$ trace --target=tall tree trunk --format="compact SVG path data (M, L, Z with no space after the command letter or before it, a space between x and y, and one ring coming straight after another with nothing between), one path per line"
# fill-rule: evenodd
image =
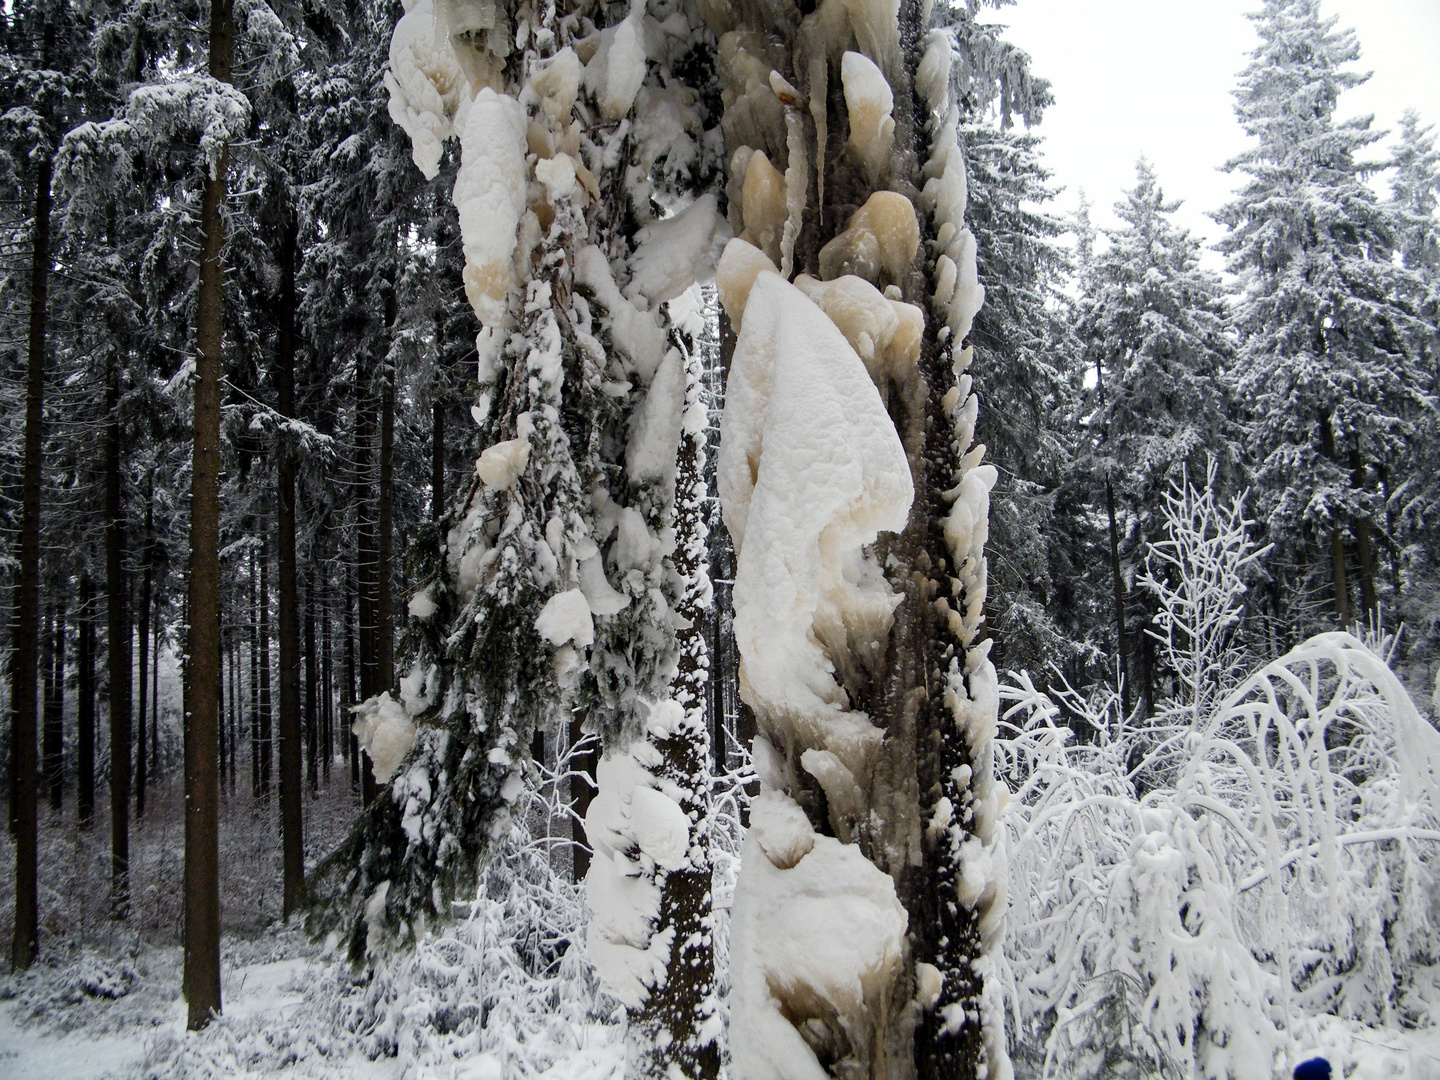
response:
M598 764L598 744L592 744L590 749L572 757L568 782L570 807L572 814L572 880L578 884L584 880L589 868L591 857L588 838L585 831L584 820L596 790L595 777ZM572 715L568 734L571 748L577 745L586 737L583 728L583 713L578 712Z
M259 557L257 628L259 645L259 720L260 742L260 787L262 800L268 801L273 785L275 750L274 743L271 656L271 635L269 599L270 595L269 573L270 555L270 540L268 528L261 527L262 540Z
M40 540L42 483L44 360L46 338L52 160L45 154L36 163L25 416L18 579L15 590L11 697L12 781L11 820L15 838L15 909L11 953L12 968L28 969L38 954L38 836L37 745Z
M1355 538L1362 608L1367 619L1372 625L1377 623L1379 614L1376 584L1376 570L1371 523L1367 516L1359 516L1352 523L1352 533ZM1353 435L1350 450L1350 465L1352 473L1352 486L1358 491L1363 490L1366 469L1361 455L1357 435Z
M296 550L296 463L292 436L286 430L279 438L277 487L279 635L279 777L283 872L282 917L287 920L302 902L304 879L301 698L300 693L300 636ZM279 413L287 419L295 419L295 280L299 226L292 215L284 225L280 255L280 286L275 374Z
M150 758L150 772L157 777L161 774L160 741L158 730L160 713L159 700L159 661L161 646L161 627L159 621L158 594L155 599L157 609L152 623L151 690L151 711L150 734L151 739Z
M188 1008L187 1025L192 1031L204 1028L221 1009L217 751L219 732L219 663L220 575L219 554L220 388L223 360L223 206L226 195L226 153L223 148L205 181L201 222L202 233L197 317L190 553L188 670L185 733L186 810L185 851L184 987ZM211 0L209 75L221 82L230 82L235 33L233 0Z
M119 410L121 387L121 361L117 353L111 359L107 389L106 482L106 581L109 696L111 834L111 918L126 919L129 913L129 822L132 752L130 599L125 565L126 543L123 492L122 457L124 437Z
M344 594L344 608L342 624L344 660L344 684L340 699L341 714L343 718L342 727L346 759L349 766L352 789L360 789L361 785L358 744L357 737L354 732L350 709L355 703L355 688L357 679L354 616L355 606L352 599L351 579L348 570L345 575Z
M303 631L303 649L305 670L304 717L304 727L306 762L306 781L312 796L318 793L319 784L318 755L318 660L316 650L315 615L315 577L312 559L312 570L306 577Z
M249 674L249 721L247 725L251 751L252 797L257 802L262 798L260 757L261 749L259 730L259 611L258 560L256 552L252 546L250 553L249 637L250 641Z
M47 675L47 690L44 713L44 771L47 793L51 809L58 813L63 804L64 756L64 685L66 642L66 609L61 585L51 608L49 640L49 657L50 669Z
M376 650L376 684L372 692L379 693L391 690L394 679L394 568L393 467L395 405L395 370L386 364L381 399L381 419L379 456L377 574L376 607L378 640Z
M432 406L431 514L431 522L438 522L445 513L445 404L437 400Z
M144 815L147 780L147 745L146 728L148 697L148 661L150 653L149 640L151 629L153 572L152 559L153 531L153 474L147 484L144 544L142 550L142 581L139 616L138 643L138 700L137 717L138 721L135 762L136 798L136 814L138 819Z
M88 828L93 821L94 805L95 731L95 649L96 643L93 606L93 588L87 571L82 571L79 586L79 608L77 628L77 725L78 729L77 752L77 805L78 819L82 828Z
M1339 522L1332 521L1330 529L1330 554L1334 600L1337 618L1342 628L1348 628L1353 620L1347 575L1346 556L1343 532ZM1331 460L1338 460L1331 414L1326 413L1320 419L1320 430L1323 454Z
M658 925L674 933L664 978L632 1018L636 1045L644 1059L643 1075L709 1080L720 1073L719 1039L707 1034L716 1001L712 899L712 869L706 832L713 813L709 764L711 753L706 707L711 666L705 635L706 610L713 601L706 568L707 556L702 436L686 431L680 440L674 526L677 545L674 568L686 586L675 608L683 624L677 632L678 666L671 693L685 710L685 723L653 744L662 760L656 772L690 821L689 860L682 866L656 878L660 887ZM699 374L691 368L692 390Z
M328 788L330 780L330 772L335 750L334 737L333 662L331 633L330 590L328 580L321 599L321 659L322 675L321 680L322 753L322 769L324 781Z
M356 459L359 495L356 501L358 558L356 570L358 622L359 699L363 701L379 692L378 665L379 615L378 608L379 574L378 527L372 471L374 467L372 453L377 424L373 411L374 396L367 367L357 371ZM361 761L358 768L363 804L369 806L378 791L369 763Z

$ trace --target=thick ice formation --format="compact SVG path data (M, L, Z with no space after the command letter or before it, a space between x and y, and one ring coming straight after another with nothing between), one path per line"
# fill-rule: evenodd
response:
M762 251L746 240L735 238L727 244L717 265L716 280L722 304L737 334L742 327L745 308L752 288L759 274L766 271L778 274L778 265Z
M937 257L935 304L945 315L953 340L958 345L968 335L975 315L983 304L984 288L979 284L976 266L976 239L964 222L968 191L963 155L958 145L958 113L952 108L938 126L931 157L924 170L926 180L922 195L938 226L937 240L942 253Z
M480 320L488 326L501 324L506 317L507 295L514 278L512 264L520 221L526 207L527 182L525 109L515 100L485 87L468 110L461 139L462 156L452 199L458 209L466 263L463 276L466 295Z
M689 860L691 822L680 805L666 791L654 772L662 762L653 742L641 738L622 751L609 751L600 761L596 775L598 790L586 813L585 827L594 855L584 884L592 916L585 948L608 992L634 1010L643 1005L652 989L663 984L674 936L673 928L656 929L662 894L657 874L682 868ZM678 702L668 701L652 706L647 727L652 736L665 737L685 716Z
M497 443L487 448L476 461L476 471L478 478L489 487L496 490L509 489L524 471L528 463L530 450L529 441L523 437Z
M549 58L545 65L531 80L531 86L540 97L545 114L552 121L568 121L577 97L583 73L583 67L574 49L568 45Z
M763 251L772 262L778 265L781 261L781 243L788 214L786 181L784 175L773 166L764 152L758 150L749 155L741 195L742 217L744 228L739 236Z
M767 725L793 730L802 745L832 752L854 775L865 769L880 734L862 714L849 712L844 692L834 676L836 658L887 633L896 597L861 551L882 532L903 529L913 495L909 466L898 435L862 362L832 321L798 289L772 272L761 272L750 291L728 383L717 477L726 522L738 552L734 593L736 634L745 697Z
M841 75L849 122L848 147L863 163L872 182L880 176L889 162L894 143L893 96L890 86L875 63L861 53L847 52L842 56Z
M786 65L783 46L765 34L747 30L722 33L719 43L719 69L723 82L722 98L725 108L722 124L726 145L731 148L751 148L764 153L772 160L778 160L784 148L785 130L785 108L770 83L770 73ZM732 177L743 179L745 171L732 168Z
M389 112L392 119L411 139L413 160L427 180L437 175L444 142L453 132L453 124L462 102L468 102L469 88L445 27L437 17L432 0L419 0L398 22L392 36L389 54L389 69L384 76L384 83L389 93Z
M352 729L361 747L371 759L373 774L377 782L382 785L389 781L415 740L416 732L414 723L406 709L386 691L353 707L354 719Z
M827 243L819 253L821 277L828 280L847 274L853 274L879 285L883 276L890 284L902 281L913 261L919 246L919 228L914 207L904 195L891 191L876 191L849 219L845 230Z
M637 238L637 248L631 259L632 278L626 292L643 296L653 306L678 296L694 283L707 280L711 275L720 252L729 238L729 228L718 210L718 201L714 193L707 193L673 216L642 227Z
M606 120L619 120L629 112L646 74L646 54L644 36L645 0L632 0L630 13L619 24L602 31L598 48L585 68L584 83L595 95Z
M860 1055L868 1051L884 994L898 972L907 919L889 876L870 863L855 846L814 834L803 812L788 796L768 790L754 802L732 913L731 957L735 980L730 997L733 1070L748 1080L829 1080L813 1046L835 1051L847 1045Z
M837 326L861 358L877 385L891 379L902 384L914 379L924 328L924 314L918 307L887 297L866 280L853 275L844 275L825 283L802 274L794 284L820 307Z

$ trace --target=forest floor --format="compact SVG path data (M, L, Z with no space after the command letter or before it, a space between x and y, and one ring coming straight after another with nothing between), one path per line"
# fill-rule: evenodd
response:
M223 1017L200 1036L186 1035L182 975L183 826L179 785L176 781L151 788L146 815L131 828L131 916L122 922L110 918L109 807L99 804L90 829L75 828L73 800L60 815L42 808L40 866L41 960L27 973L0 977L0 1075L9 1080L286 1076L447 1080L499 1080L516 1074L558 1080L616 1080L623 1075L619 1030L609 1004L572 956L552 978L536 980L518 971L512 940L496 928L515 914L503 904L434 935L434 946L359 976L293 925L280 924L280 851L276 802L256 803L247 791L225 797L221 814ZM304 803L307 866L335 847L360 809L343 762L336 761L332 781ZM464 1000L480 998L478 984L495 984L498 978L514 1004L490 1012L489 1023L463 1023ZM0 941L10 942L14 876L0 873ZM13 866L13 844L0 829L0 865ZM569 887L570 908L579 911L579 890Z

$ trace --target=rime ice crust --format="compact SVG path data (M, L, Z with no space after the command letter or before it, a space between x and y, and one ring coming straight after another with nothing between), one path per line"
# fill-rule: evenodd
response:
M812 1018L837 1024L853 1045L867 1046L880 999L899 967L908 916L896 898L892 880L864 857L857 847L814 833L799 806L780 792L765 792L755 802L741 860L745 868L732 910L732 963L736 974L731 996L732 1025L745 1036L732 1040L733 1071L749 1080L827 1080L828 1075L802 1032Z
M514 280L512 264L520 221L526 207L527 178L524 110L516 100L486 88L481 89L468 110L461 135L461 163L454 190L466 260L463 278L467 296L476 314L486 326L500 325L506 317L508 291Z
M864 363L836 324L802 291L768 268L743 281L764 256L742 241L733 241L718 273L729 305L743 292L744 319L732 360L717 477L725 517L738 553L733 597L742 693L773 743L804 749L799 762L822 784L835 812L859 812L866 798L856 777L868 775L882 734L863 713L852 711L835 671L851 651L884 639L897 598L864 551L882 532L904 528L913 496L910 468L900 439ZM875 1001L896 975L906 918L891 880L855 847L814 832L799 805L773 785L784 780L772 767L766 790L756 802L735 901L733 932L732 1050L737 1070L751 1080L826 1076L797 1022L838 1023L854 1045L865 1045Z

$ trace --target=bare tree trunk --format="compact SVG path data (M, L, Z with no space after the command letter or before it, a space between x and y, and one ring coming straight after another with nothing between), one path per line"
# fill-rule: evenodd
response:
M122 454L124 438L119 411L121 384L120 360L118 354L111 359L107 391L106 480L106 543L107 641L109 692L111 831L111 918L126 919L129 913L129 821L132 753L130 597L125 569L126 543L123 498Z
M79 609L77 629L77 725L78 729L77 798L78 819L82 828L88 828L93 821L94 803L95 729L95 639L92 586L88 573L82 570L79 587Z
M223 205L226 195L226 165L224 149L206 177L202 207L202 233L197 320L190 556L188 668L185 733L186 808L185 853L184 991L188 1007L187 1027L201 1030L221 1011L217 751L219 731L219 660L220 576L219 569L220 389L223 360ZM232 0L211 0L209 74L220 82L230 82L235 32Z
M318 794L319 774L317 755L318 747L318 660L316 652L315 613L315 577L312 559L312 570L306 577L303 627L305 676L304 728L306 759L306 782L312 795Z
M431 514L431 522L439 522L445 511L445 405L438 400L432 406Z
M357 587L359 666L359 700L365 700L380 692L378 673L379 608L379 562L377 508L374 503L372 451L377 424L372 411L373 397L368 368L363 372L357 371L356 459L359 495L356 501L358 558L356 571ZM358 769L363 804L369 806L378 791L369 762L359 762Z
M333 657L332 652L330 606L331 591L327 579L321 600L321 658L322 674L321 711L323 736L322 745L322 768L324 784L329 785L331 766L335 751L334 740Z
M593 748L572 758L570 767L569 798L572 816L572 880L576 883L583 881L589 868L591 856L583 821L596 791L595 775L598 762L598 749ZM569 732L570 746L575 746L584 738L582 713L575 713L571 718Z
M258 607L257 618L259 677L260 784L261 799L268 802L273 785L275 756L273 722L271 666L271 634L269 612L270 587L269 582L270 545L268 527L262 526L261 533L262 539L259 557Z
M347 571L344 588L344 608L342 625L344 657L344 685L340 700L343 736L352 789L361 788L358 741L354 732L349 709L355 704L356 668L356 658L354 616L355 605L352 601L351 579Z
M159 676L158 672L161 642L161 627L159 622L157 594L156 599L157 608L152 626L151 702L151 717L150 732L151 736L150 765L151 772L158 777L161 769L158 723L160 715L159 700Z
M258 559L253 546L250 550L250 588L249 607L250 613L249 634L250 642L249 675L249 716L248 731L251 750L252 798L257 802L262 798L260 757L261 749L259 729L259 612Z
M1128 672L1129 656L1125 614L1125 589L1118 546L1117 518L1112 484L1108 479L1105 486L1108 522L1109 552L1112 572L1113 610L1117 642L1117 650L1122 709L1123 714L1128 717L1130 712L1131 688Z
M148 678L149 640L151 629L152 588L153 580L152 553L153 535L153 475L147 486L145 525L145 536L142 558L143 564L138 636L138 702L137 715L138 723L135 762L136 794L136 815L138 820L144 815L147 778L147 747L146 728L148 697Z
M37 161L32 254L19 561L19 573L15 591L11 695L12 783L11 820L15 838L15 912L11 952L12 968L28 969L38 954L38 840L37 739L40 541L42 482L44 367L50 253L49 248L52 160L47 154Z
M379 463L378 517L378 576L376 597L378 638L376 653L377 683L372 692L379 693L391 690L394 680L394 588L393 465L396 373L391 365L386 363L382 388ZM393 314L387 322L394 324Z
M1356 542L1361 600L1363 610L1368 621L1375 622L1379 615L1376 585L1376 569L1371 524L1368 518L1362 516L1355 519L1351 530ZM1350 465L1352 472L1352 485L1357 491L1363 489L1366 469L1359 449L1358 435L1354 435L1350 451Z
M300 668L300 636L296 550L296 463L290 434L286 431L279 438L277 490L279 628L279 781L283 874L282 918L287 919L301 905L304 882ZM292 216L284 225L280 256L279 324L274 372L280 415L295 419L295 346L294 323L298 225Z
M47 793L51 809L58 813L63 806L64 754L64 685L66 642L66 610L62 585L57 585L57 598L52 601L49 638L49 670L47 674L47 690L44 713L44 770Z
M1337 618L1342 628L1348 628L1353 620L1347 576L1346 557L1343 533L1339 523L1332 522L1330 532L1330 553L1334 598ZM1331 415L1325 414L1320 419L1320 429L1323 453L1332 460L1338 460Z

